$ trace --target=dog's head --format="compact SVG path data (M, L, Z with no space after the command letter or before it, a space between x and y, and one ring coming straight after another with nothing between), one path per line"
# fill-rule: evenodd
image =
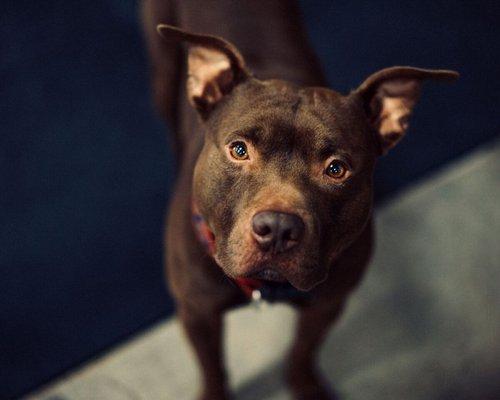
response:
M243 58L235 46L219 37L193 34L161 24L157 29L165 38L187 42L189 46L187 92L190 103L198 110L204 125L205 143L195 167L193 193L197 206L215 236L215 259L229 277L254 277L273 280L286 280L299 289L308 290L325 279L331 262L362 233L370 217L372 201L372 176L376 158L397 144L408 128L408 118L417 100L422 81L426 79L454 80L459 74L451 71L396 67L385 69L373 74L347 96L326 88L302 87L280 80L257 80L246 68Z

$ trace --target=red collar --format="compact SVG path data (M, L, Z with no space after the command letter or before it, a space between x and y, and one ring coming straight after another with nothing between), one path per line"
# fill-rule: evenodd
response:
M199 211L199 208L193 200L192 205L192 223L195 230L196 235L199 241L203 246L208 254L213 257L216 250L215 243L215 237L212 231L209 227L204 218Z

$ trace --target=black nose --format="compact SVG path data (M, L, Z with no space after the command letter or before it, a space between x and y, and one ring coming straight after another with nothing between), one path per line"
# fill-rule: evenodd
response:
M253 235L261 249L265 251L272 251L276 253L281 253L291 249L299 243L302 237L305 227L302 219L298 215L272 211L264 211L255 214L252 220Z

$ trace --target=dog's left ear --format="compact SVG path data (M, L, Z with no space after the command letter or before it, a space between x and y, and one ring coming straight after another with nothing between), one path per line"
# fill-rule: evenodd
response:
M404 135L409 125L409 118L419 96L422 81L428 79L448 81L455 81L459 76L458 72L447 70L432 70L409 67L392 67L375 72L363 82L355 92L362 97L370 123L378 135L381 153L385 154L388 150L395 146Z
M189 45L188 54L188 71L187 92L189 101L200 113L203 118L207 117L211 111L224 96L229 94L235 86L248 78L250 74L246 68L243 58L235 46L229 42L217 36L191 33L169 25L161 24L157 26L158 32L164 39L185 42Z

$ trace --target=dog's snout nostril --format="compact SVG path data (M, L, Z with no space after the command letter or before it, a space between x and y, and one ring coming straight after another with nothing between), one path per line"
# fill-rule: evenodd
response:
M305 229L304 223L300 217L294 214L271 211L263 211L254 215L252 222L252 229L253 235L261 250L266 251L271 250L276 253L280 253L289 250L294 247L299 243Z
M283 232L283 239L286 240L296 240L299 238L297 232L291 229L288 229Z
M271 229L268 225L264 224L254 224L254 226L253 228L255 233L256 233L261 236L266 236L270 234L271 233Z

